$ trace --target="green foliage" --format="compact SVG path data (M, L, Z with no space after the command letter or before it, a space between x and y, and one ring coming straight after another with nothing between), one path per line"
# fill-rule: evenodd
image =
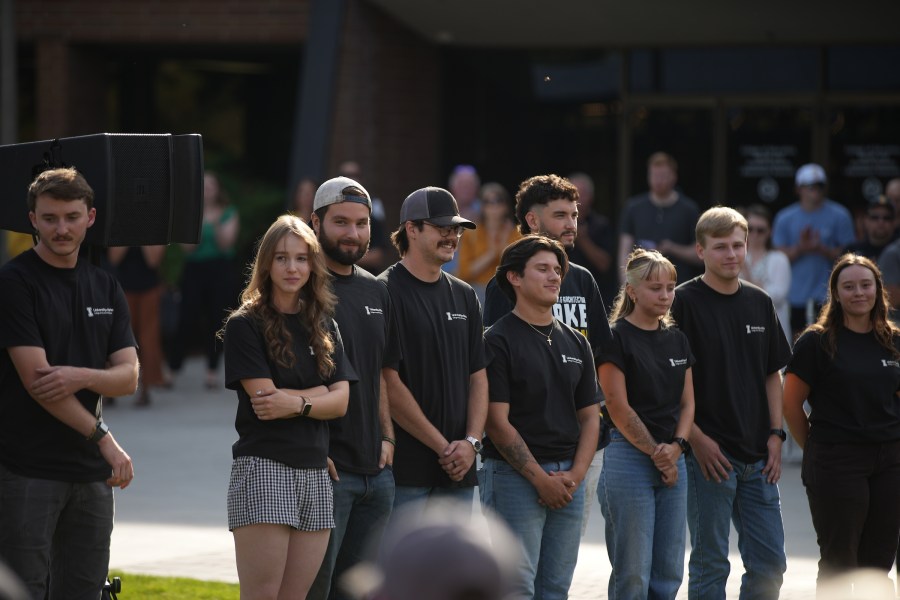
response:
M272 183L238 173L221 163L217 166L206 165L212 170L216 172L223 187L227 192L240 217L240 231L237 244L235 263L239 275L240 287L243 288L248 262L252 258L255 245L272 222L281 214L285 212L286 193L283 188ZM161 268L163 281L171 285L178 286L183 266L185 253L179 244L170 244L167 248Z
M240 590L237 584L203 581L185 578L151 576L111 571L110 577L121 577L122 590L118 595L119 600L142 599L152 598L156 600L240 600Z

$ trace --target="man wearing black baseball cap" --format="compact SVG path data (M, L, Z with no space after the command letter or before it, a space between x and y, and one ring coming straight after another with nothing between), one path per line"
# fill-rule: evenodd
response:
M480 451L487 411L487 383L480 306L474 291L467 283L443 271L441 267L453 258L464 229L475 229L475 224L459 215L458 205L450 192L438 187L427 187L409 194L401 208L401 225L390 237L402 258L378 277L388 288L399 332L402 358L386 365L385 378L388 387L391 415L397 426L394 474L396 486L394 507L419 499L450 497L471 503L476 483L474 464L476 454Z

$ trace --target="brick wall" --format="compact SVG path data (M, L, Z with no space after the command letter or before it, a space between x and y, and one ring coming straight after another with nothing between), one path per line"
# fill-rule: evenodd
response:
M304 41L308 25L309 0L29 0L16 2L17 34L22 42L44 38L62 39L68 42L115 43L237 43L294 44Z
M440 94L439 62L437 49L376 8L359 0L348 0L341 48L329 162L331 172L335 172L340 161L351 159L358 161L362 167L364 183L372 194L381 198L387 207L387 227L392 230L397 227L401 202L413 190L429 185L444 185L438 177Z

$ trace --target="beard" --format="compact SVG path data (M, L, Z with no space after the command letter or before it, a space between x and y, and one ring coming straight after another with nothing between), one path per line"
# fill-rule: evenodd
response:
M320 234L318 237L324 253L330 258L340 264L347 266L355 265L368 251L370 243L370 239L361 244L357 250L342 250L340 247L340 241L334 241L328 236L323 222L320 228Z

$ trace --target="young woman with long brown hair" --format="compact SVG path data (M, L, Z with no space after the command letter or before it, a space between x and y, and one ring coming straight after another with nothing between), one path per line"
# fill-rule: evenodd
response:
M809 326L796 342L784 385L784 414L793 436L804 451L802 476L820 549L819 584L836 574L859 568L877 569L887 575L894 562L900 525L900 331L888 318L888 302L879 268L868 258L847 253L836 262L829 279L829 296L815 323ZM808 400L811 410L807 416L802 404Z
M232 446L234 459L228 493L229 529L233 531L242 598L305 598L321 563L334 524L332 487L327 468L328 436L326 420L342 416L346 412L350 383L357 377L344 356L340 336L332 318L335 302L321 249L313 231L296 216L283 215L272 224L260 242L249 282L241 295L241 306L230 315L224 330L226 385L238 394L236 426L240 439Z

